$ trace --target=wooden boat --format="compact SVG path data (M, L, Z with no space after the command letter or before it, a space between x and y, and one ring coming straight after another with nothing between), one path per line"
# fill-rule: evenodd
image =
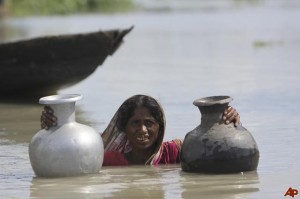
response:
M51 36L42 37L19 41L0 44L0 96L15 95L46 94L55 92L61 88L72 85L84 79L94 72L99 65L102 65L107 56L113 54L118 48L122 42L125 35L131 31L133 27L128 29L120 30L101 31L81 34L75 34Z

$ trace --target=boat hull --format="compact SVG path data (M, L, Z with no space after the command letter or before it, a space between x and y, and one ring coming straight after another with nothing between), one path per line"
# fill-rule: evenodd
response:
M0 44L0 92L6 94L25 93L23 94L34 93L38 93L45 94L52 93L61 88L67 87L79 82L86 78L96 70L98 66L102 65L107 56L111 55L115 52L122 42L124 37L132 28L124 30L100 31L96 32L81 34L64 35L43 37L22 41Z

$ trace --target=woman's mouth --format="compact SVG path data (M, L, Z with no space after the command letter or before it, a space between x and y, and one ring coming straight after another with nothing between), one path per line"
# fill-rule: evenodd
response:
M144 142L142 143L147 142L149 141L149 134L140 134L136 135L136 140L139 142Z

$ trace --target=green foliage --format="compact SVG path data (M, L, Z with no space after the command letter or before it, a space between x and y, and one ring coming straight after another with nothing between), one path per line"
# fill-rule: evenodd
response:
M256 48L260 48L267 47L276 46L283 45L284 42L282 40L276 41L268 41L258 40L253 42L253 46Z
M10 14L14 16L35 15L62 15L78 13L97 12L122 12L132 10L134 6L131 0L7 0L9 5Z

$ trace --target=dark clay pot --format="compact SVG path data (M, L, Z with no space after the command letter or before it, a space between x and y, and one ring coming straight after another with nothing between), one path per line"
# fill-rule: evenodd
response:
M252 171L257 169L259 158L259 151L256 143L249 131L240 125L235 127L233 123L227 125L223 123L222 118L224 110L228 107L229 102L231 102L232 98L228 96L213 96L195 100L193 104L199 108L202 116L200 125L186 135L182 146L181 157L181 164L182 170L188 172L211 173L233 173L247 171Z

